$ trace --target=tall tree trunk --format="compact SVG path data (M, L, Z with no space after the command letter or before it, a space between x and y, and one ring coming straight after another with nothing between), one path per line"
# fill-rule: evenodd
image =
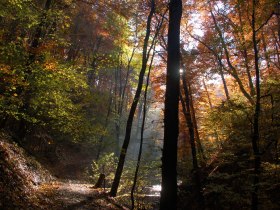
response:
M137 140L141 138L137 138L140 136L141 129L142 115L144 103L145 102L141 99L143 98L140 98L138 107L137 120L136 131L135 136Z
M258 208L258 196L260 169L261 163L261 159L259 149L259 142L260 138L259 129L259 122L260 110L261 106L260 101L261 96L260 95L260 76L259 63L258 65L259 59L257 42L256 22L255 24L256 18L256 10L257 2L256 0L252 0L252 36L254 51L255 70L256 74L256 84L255 82L256 90L256 99L253 126L252 145L254 157L254 178L253 183L252 198L251 209L253 210L257 210Z
M210 110L214 109L213 108L211 99L209 93L208 89L205 82L204 77L203 79L203 85L206 92L209 106ZM216 136L217 140L218 141L219 141L219 137L218 133L216 129L214 129L214 135Z
M126 76L124 86L122 90L121 97L120 109L120 113L124 112L123 111L123 107L125 99L125 94L127 87L129 77L131 70L131 63L134 56L135 52L137 48L136 45L133 49L132 53L128 61L127 68Z
M265 61L266 59L267 69L271 68L270 67L270 60L269 55L267 50L267 46L264 33L262 30L262 40L264 53Z
M243 28L244 28L244 26L242 18L241 10L240 6L241 6L239 2L237 5L239 21L240 25L241 41L242 48L242 52L244 59L245 66L246 70L246 75L247 73L248 80L250 91L251 96L253 96L255 95L255 91L253 83L250 69L249 65L248 52L246 44L245 36Z
M194 133L194 129L193 124L190 113L190 110L188 106L189 104L189 99L186 98L186 91L185 94L185 101L184 99L181 93L181 91L179 97L181 102L184 116L187 123L188 128L189 132L190 139L190 143L192 155L192 159L193 169L196 170L198 169L197 155L196 150L195 140Z
M122 147L121 151L117 168L113 182L110 193L110 197L111 196L115 197L116 196L119 185L120 180L122 173L126 155L128 146L130 141L130 137L131 133L133 120L134 116L140 96L143 84L144 74L145 74L148 58L147 52L148 44L149 39L151 30L151 24L152 18L155 12L155 2L156 1L152 0L151 4L151 8L147 21L146 35L144 41L142 59L142 65L141 70L139 75L139 79L137 89L131 107L126 126L125 138Z
M146 85L144 93L143 110L143 117L142 121L141 130L140 145L138 155L136 168L133 181L133 185L131 191L131 203L132 201L131 209L133 210L134 208L134 193L137 182L138 172L140 167L140 163L142 155L143 144L144 136L144 132L146 116L147 108L147 95L149 83L150 74L154 57L155 53L155 51L153 51L153 53L149 67L149 70L147 76Z
M109 99L109 101L107 113L104 124L104 128L107 128L108 126L109 117L111 112L112 102L112 83L111 85ZM100 155L102 148L102 144L104 137L104 135L102 135L99 140L99 143L97 151L96 160L99 160Z
M248 79L250 91L251 96L254 96L255 94L255 89L253 83L251 74L249 64L249 62L247 50L244 46L245 49L243 51L244 60L245 64L246 72Z
M121 57L121 53L119 56L119 65L117 69L115 71L115 110L117 114L117 118L115 122L116 136L116 142L115 153L118 157L119 155L119 146L121 130L121 119L123 115L123 108L125 100L125 93L129 91L127 91L127 86L131 68L131 63L135 53L136 49L136 47L134 47L131 55L128 61L127 67L126 70L126 75L124 83L124 86L122 83L121 70L122 66ZM119 88L118 89L117 84L119 84Z
M118 157L120 153L119 143L120 145L120 136L122 128L121 124L122 116L122 110L121 106L122 102L121 103L122 97L122 80L121 76L122 68L122 52L119 52L118 59L118 65L116 69L115 70L115 76L114 74L115 81L115 85L114 89L115 95L115 104L114 104L116 116L115 123L115 132L116 136L115 149L115 153Z
M219 66L219 71L223 84L225 95L227 100L230 100L229 92L227 86L226 81L224 75L223 68L220 64Z
M207 86L204 79L203 77L203 82L202 80L204 88L206 92L207 97L210 109L214 108L213 107L211 99L209 93Z
M184 67L182 77L183 89L185 94L185 101L183 98L180 92L180 98L182 105L184 115L189 129L190 143L192 155L193 168L193 172L194 172L193 176L196 186L196 196L195 196L197 199L196 203L199 205L199 209L204 209L204 198L202 194L201 182L200 181L200 175L198 163L197 158L196 148L195 139L195 133L194 124L191 116L190 103L190 95L189 90L186 79L186 70Z
M190 111L194 127L195 138L196 144L197 142L198 151L202 160L201 161L202 164L205 164L206 158L205 153L204 155L204 150L201 142L198 130L197 122L195 112L193 101L191 86L192 85L188 84L189 91L190 103Z
M169 4L169 16L168 39L168 47L167 52L168 56L167 61L166 89L165 98L164 121L164 138L162 158L162 186L160 202L160 210L166 210L177 209L177 172L176 168L177 164L177 147L179 127L178 111L180 78L179 74L180 62L180 25L182 13L182 0L171 0Z

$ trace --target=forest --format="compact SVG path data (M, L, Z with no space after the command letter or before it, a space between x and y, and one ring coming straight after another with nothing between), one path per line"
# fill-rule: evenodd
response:
M32 0L0 0L0 210L75 209L203 210L276 210L280 209L280 149L278 145L280 138L280 2L275 0Z

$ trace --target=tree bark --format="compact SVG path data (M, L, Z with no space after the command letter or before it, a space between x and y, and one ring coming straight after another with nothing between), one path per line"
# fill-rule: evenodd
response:
M201 182L200 181L200 173L197 158L196 148L195 139L195 132L194 125L191 114L190 105L190 95L189 90L186 79L186 70L184 67L182 77L183 88L185 95L185 101L183 98L180 92L180 98L182 105L184 115L189 129L190 143L192 155L193 169L194 174L193 172L194 179L196 186L196 192L197 204L199 205L199 209L204 209L204 198L202 194Z
M142 121L141 130L140 145L138 155L136 168L134 176L133 185L131 191L131 199L132 205L131 209L133 210L134 208L134 193L137 182L138 172L140 167L140 163L142 155L143 144L144 136L144 132L146 116L147 108L147 95L149 82L150 74L154 57L155 53L155 51L153 51L153 53L149 67L148 75L147 76L146 85L144 93L143 110L143 117Z
M259 179L260 173L261 159L259 149L259 142L260 138L259 129L259 119L261 107L260 100L261 96L260 95L260 76L259 63L258 65L259 59L257 42L256 22L255 24L256 18L256 7L257 3L256 0L252 0L252 36L254 51L254 60L255 64L256 80L255 84L256 88L256 96L255 109L253 125L252 145L254 157L254 176L253 185L252 196L251 209L253 210L257 210L258 208L258 201Z
M177 172L176 168L177 164L177 147L179 127L178 111L179 95L179 87L180 79L179 75L180 61L180 25L182 13L182 0L171 0L169 6L169 16L168 39L168 48L167 52L168 56L167 61L166 89L165 98L164 121L164 138L162 158L162 186L160 202L160 210L165 210L177 209Z
M219 67L219 71L223 84L224 90L226 97L227 100L230 100L229 92L227 86L226 81L224 75L223 68L220 64Z
M269 52L267 50L267 46L264 33L262 30L262 40L263 46L264 56L266 61L267 69L271 68L270 67L270 63Z
M104 124L104 128L107 128L108 126L109 117L111 112L112 100L112 83L111 85L109 99L108 110L107 108L107 113ZM96 160L99 160L100 155L102 148L102 144L104 137L104 135L102 135L99 140L99 143L97 151Z
M204 154L204 149L201 142L198 130L197 122L195 112L193 101L192 94L191 86L192 85L188 84L189 91L190 103L190 111L194 127L195 138L196 144L197 142L198 151L202 160L201 159L201 164L205 165L206 159L205 152Z
M208 89L205 82L204 77L202 83L203 81L203 85L206 92L207 97L210 109L214 108L213 107L210 96L208 90Z
M131 133L133 120L134 116L140 96L143 84L144 74L145 74L148 58L147 53L148 43L150 35L151 29L151 24L152 18L155 12L155 2L156 1L152 0L151 4L151 8L150 12L148 16L147 23L146 33L144 41L142 59L142 65L141 70L139 75L139 79L137 89L131 107L129 115L126 126L125 138L122 147L121 151L117 168L114 179L111 189L110 194L110 196L114 197L116 196L119 185L120 180L122 173L125 160L128 146L130 141L130 137Z
M101 173L99 176L98 180L95 185L94 188L101 188L103 183L105 182L105 174Z

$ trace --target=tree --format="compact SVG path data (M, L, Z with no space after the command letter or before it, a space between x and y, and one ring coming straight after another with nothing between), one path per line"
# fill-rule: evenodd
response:
M131 191L131 200L132 206L131 204L131 209L134 209L134 193L137 182L138 174L140 166L142 154L143 149L144 133L146 117L147 109L147 97L148 89L150 78L150 74L154 57L155 55L155 45L153 51L153 52L150 64L149 63L149 68L147 76L145 90L144 89L143 113L143 117L141 127L141 131L140 135L141 135L140 139L140 143L139 150L138 154L136 167L134 175L133 183Z
M258 199L259 179L261 163L261 158L259 148L260 135L259 130L259 121L261 109L261 105L260 101L261 97L260 86L260 77L259 60L259 56L257 40L256 16L256 11L257 1L253 0L252 3L252 37L254 52L254 60L256 76L256 80L255 84L256 88L256 97L255 108L253 124L252 145L254 157L254 178L253 183L252 198L251 209L253 210L257 210L258 208Z
M183 71L182 78L183 93L184 91L185 98L183 98L181 91L179 96L182 106L183 111L187 124L189 131L189 137L191 149L192 156L193 172L195 182L196 186L196 191L197 203L198 203L201 210L204 209L204 199L202 194L202 190L200 176L200 171L198 164L195 140L195 132L194 123L193 119L191 115L191 101L190 97L189 88L187 84L186 74L186 70L184 67Z
M146 70L147 64L148 58L149 60L148 47L148 43L151 31L151 26L152 18L155 12L155 1L153 0L151 2L150 8L151 6L150 12L148 16L147 23L146 34L143 45L142 64L141 70L140 71L137 89L132 103L131 106L126 126L125 138L122 147L120 154L119 160L115 176L110 192L110 196L116 197L114 196L116 196L123 169L127 151L128 146L130 141L130 137L131 133L133 120L134 116L140 97L141 92L142 90L144 75Z
M162 157L162 186L160 202L160 210L168 209L168 210L177 208L177 168L176 170L177 162L177 145L179 129L178 109L179 97L179 91L180 79L179 75L180 61L180 25L182 13L182 0L171 0L169 6L169 20L168 33L167 64L166 87L165 99L164 120L164 137Z

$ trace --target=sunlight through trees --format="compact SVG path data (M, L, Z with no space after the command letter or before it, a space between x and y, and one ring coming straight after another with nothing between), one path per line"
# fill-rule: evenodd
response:
M42 209L67 209L76 208L90 209L94 206L111 209L235 209L279 209L279 184L280 84L279 76L280 64L280 2L275 0L169 0L118 0L114 1L96 0L1 0L0 6L0 209L23 209L27 206ZM72 182L85 191L84 195L75 189L72 194L67 190ZM62 192L63 196L59 197L57 192Z

